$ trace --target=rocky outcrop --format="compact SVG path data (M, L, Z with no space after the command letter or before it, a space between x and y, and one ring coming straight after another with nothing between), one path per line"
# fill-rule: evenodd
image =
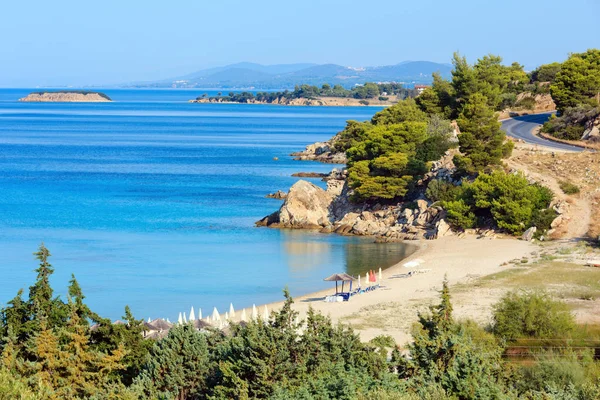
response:
M388 96L388 100L380 100L376 98L365 100L348 97L347 98L337 97L294 98L278 97L269 101L265 100L259 100L255 98L248 98L243 100L243 104L265 104L291 106L370 106L388 106L392 105L399 100L396 96ZM188 101L191 103L222 103L229 104L233 103L238 104L241 102L233 101L227 96L220 97L202 97Z
M34 92L23 98L18 100L22 102L111 102L112 100L105 94L98 92L72 91L61 91L57 92Z
M325 163L346 164L347 160L345 153L336 151L333 144L337 141L337 135L333 137L333 138L326 142L318 142L307 146L304 151L296 152L291 154L295 160L304 160L317 161Z
M284 202L279 211L258 222L257 225L290 228L319 229L331 225L331 221L330 208L332 204L334 196L325 190L307 181L301 180L293 185L288 193Z
M439 206L432 206L424 199L416 200L414 208L406 208L403 204L393 205L378 205L370 206L353 204L349 200L349 190L344 180L329 179L326 191L313 184L302 180L292 186L280 210L256 222L257 226L266 226L280 228L293 228L318 229L324 233L332 232L344 235L376 236L378 241L388 242L393 241L425 239L433 239L453 234L445 219L445 211ZM332 174L338 176L339 171Z
M531 227L525 231L522 236L522 240L527 241L532 241L535 233L536 233L537 229L536 227Z
M581 139L590 141L595 142L600 142L600 115L598 117L587 122L585 126L585 130Z
M285 199L287 197L287 193L283 191L279 190L276 192L265 195L266 198L271 198L281 200Z
M313 172L300 172L298 173L293 173L292 176L293 177L316 178L324 178L328 176L328 174Z

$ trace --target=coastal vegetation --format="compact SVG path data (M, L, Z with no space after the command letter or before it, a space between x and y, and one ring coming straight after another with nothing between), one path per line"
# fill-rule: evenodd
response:
M413 341L402 351L390 336L379 336L365 344L349 326L334 323L328 318L310 309L304 320L299 320L293 300L285 290L283 306L267 318L232 324L227 330L208 329L200 330L189 324L175 325L163 339L143 339L144 325L126 310L126 320L118 325L100 318L85 305L83 292L74 277L71 281L66 302L55 296L49 282L53 269L49 262L50 252L42 245L36 255L40 263L35 282L29 289L29 298L22 298L22 291L0 311L0 328L2 332L0 370L0 398L41 399L230 399L307 399L312 398L361 399L470 399L474 398L533 399L594 399L599 397L600 367L594 355L594 335L587 328L577 325L568 309L543 291L508 292L494 307L492 324L487 327L455 318L449 286L445 280L440 293L439 302L420 315L413 331Z
M363 85L358 85L348 89L338 84L332 86L328 84L324 84L320 87L312 85L296 85L293 91L287 90L283 91L271 92L262 91L255 94L251 92L245 91L240 93L230 92L226 96L221 95L210 97L204 96L200 96L195 100L203 100L224 102L245 103L253 102L268 103L280 103L285 100L304 99L316 99L320 97L347 98L352 98L361 100L372 99L377 99L381 101L386 101L390 98L382 100L380 96L396 96L401 99L409 97L416 97L417 91L413 89L405 88L402 84L394 83L372 83L368 82Z
M560 139L571 140L589 139L600 140L600 134L597 129L600 122L600 49L591 49L583 53L577 53L571 54L568 60L563 63L548 69L542 73L551 79L550 84L550 92L556 105L558 116L554 116L542 126L542 131Z
M368 122L349 121L345 129L337 135L333 145L334 151L345 152L348 162L348 185L352 190L352 201L370 203L396 201L406 202L424 195L447 211L447 220L454 228L461 229L480 227L496 228L512 234L520 234L530 227L535 226L539 235L548 230L557 213L549 208L553 195L550 190L537 184L531 185L523 175L506 173L502 161L512 153L513 142L507 140L499 122L497 111L505 108L507 95L518 93L526 85L530 85L530 78L517 62L505 67L500 57L488 55L469 66L464 57L455 54L451 82L434 74L432 86L415 99L406 99L379 112ZM424 178L431 169L432 164L453 147L459 147L453 157L454 171L451 179L431 179L423 186ZM536 76L551 74L545 69L541 69ZM451 123L450 118L455 119L456 127ZM455 128L460 129L460 134L456 136Z

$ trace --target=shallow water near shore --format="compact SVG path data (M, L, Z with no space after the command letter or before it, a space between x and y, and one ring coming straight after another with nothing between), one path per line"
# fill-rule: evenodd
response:
M335 272L345 271L355 275L371 268L391 266L415 250L406 244L374 244L372 238L346 237L301 231L254 228L254 222L279 208L281 201L263 198L268 193L289 188L297 179L290 174L303 171L329 172L335 165L293 161L289 154L312 142L326 140L342 128L348 119L367 120L379 109L372 107L294 107L255 105L191 104L185 102L206 91L170 90L103 90L115 103L19 103L15 100L34 90L0 88L0 305L12 298L20 288L34 283L36 263L32 254L43 240L54 256L50 259L56 270L51 283L63 297L71 272L77 276L92 309L104 316L119 319L127 303L138 318L175 317L179 311L189 311L190 306L201 307L206 314L215 306L224 312L231 302L239 308L278 300L286 284L294 296L333 286L321 279ZM323 186L319 179L310 181Z

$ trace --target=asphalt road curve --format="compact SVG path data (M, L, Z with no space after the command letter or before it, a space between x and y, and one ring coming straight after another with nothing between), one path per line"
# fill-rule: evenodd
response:
M502 130L504 130L508 136L510 136L516 139L522 139L527 143L565 151L574 151L576 152L583 151L583 148L548 140L541 137L535 136L532 132L533 129L542 124L549 118L552 113L545 113L541 114L526 115L512 118L502 121Z

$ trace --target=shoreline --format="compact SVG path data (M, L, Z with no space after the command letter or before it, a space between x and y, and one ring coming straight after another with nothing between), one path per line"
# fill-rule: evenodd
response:
M381 287L374 291L354 296L347 302L329 303L322 300L336 291L333 281L331 289L321 290L294 297L293 309L298 312L301 320L306 318L307 311L311 308L331 318L334 323L342 322L350 325L361 336L361 340L367 341L379 335L391 335L400 346L410 340L410 327L417 319L416 308L438 301L438 291L441 287L444 276L448 277L451 288L458 284L509 269L500 265L514 259L524 257L538 249L534 244L513 238L499 239L481 238L470 236L460 238L453 236L438 239L411 243L419 247L414 253L382 271ZM405 329L393 330L386 328L384 319L381 326L364 322L369 319L377 321L392 305L397 308L398 304L407 306L402 310L409 313L400 317L406 322ZM283 304L282 300L266 304L256 305L260 318L264 313L264 306L268 308L269 314L280 309ZM456 311L458 317L476 319L483 316L474 314L466 304L463 310L459 306ZM420 269L429 269L427 273L418 273L409 278L396 278L395 275ZM242 310L245 310L247 317L251 319L252 307L237 309L234 321L239 322ZM413 268L403 267L408 261L421 261L419 267Z

